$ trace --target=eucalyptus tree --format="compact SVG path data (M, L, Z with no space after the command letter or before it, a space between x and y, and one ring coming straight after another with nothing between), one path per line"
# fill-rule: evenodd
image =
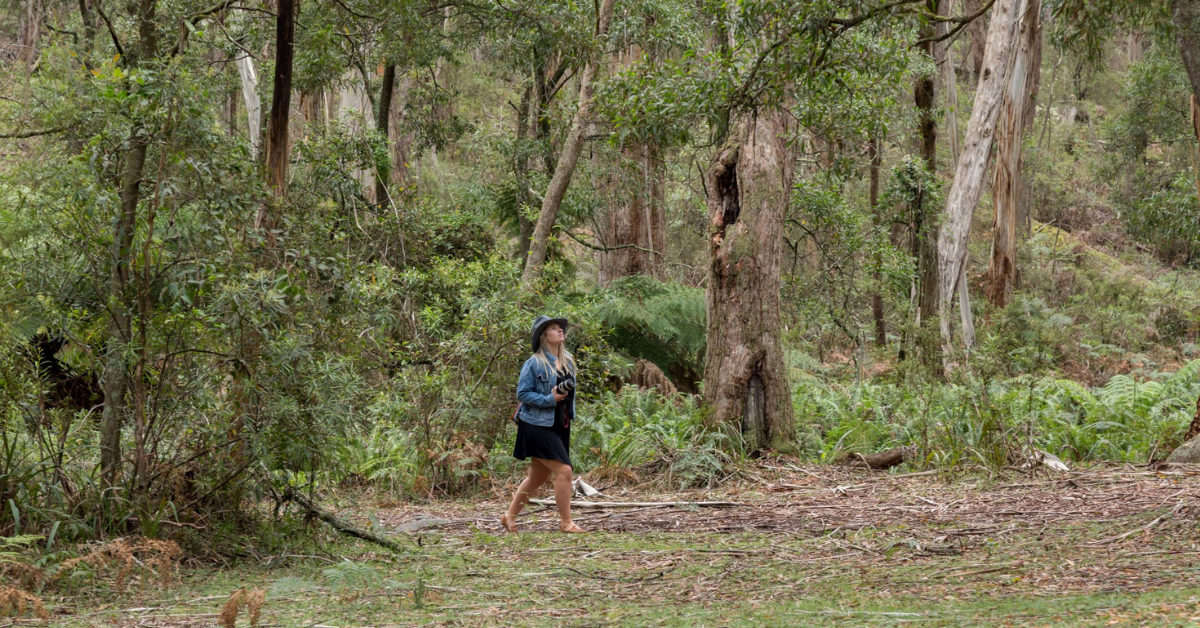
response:
M945 215L938 235L937 248L939 282L937 311L942 340L943 373L950 368L952 352L952 325L950 317L953 300L959 293L964 274L967 240L972 216L982 193L984 178L1011 64L1010 59L1020 31L1018 27L1028 0L996 0L992 12L984 58L964 144L947 197Z
M1017 47L1012 59L997 132L997 149L993 190L994 220L987 289L988 300L997 307L1003 307L1010 301L1017 279L1016 248L1021 201L1024 134L1031 128L1036 108L1035 104L1040 74L1042 33L1040 0L1029 0L1019 24Z
M821 121L843 122L842 135L859 134L845 116L859 104L853 90L866 84L857 78L882 75L884 85L900 79L908 65L909 17L917 12L917 1L882 2L768 1L731 4L714 2L699 5L698 21L712 25L706 48L678 59L661 59L652 71L627 71L621 94L637 93L638 112L622 123L632 128L648 117L639 112L657 109L704 122L714 151L702 179L707 198L708 234L707 339L704 394L714 421L738 424L752 449L787 440L792 430L791 396L783 358L780 301L782 244L801 145Z
M599 59L588 57L579 73L576 111L549 184L546 189L530 241L529 251L522 274L522 284L531 288L541 273L551 235L562 202L583 149L585 134L591 122L591 110ZM597 8L594 37L599 44L607 40L616 0L601 0Z

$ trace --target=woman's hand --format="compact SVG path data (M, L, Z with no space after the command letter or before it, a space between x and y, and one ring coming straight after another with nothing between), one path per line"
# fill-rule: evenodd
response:
M567 398L567 393L563 393L559 391L559 390L556 386L552 392L556 403L561 402Z

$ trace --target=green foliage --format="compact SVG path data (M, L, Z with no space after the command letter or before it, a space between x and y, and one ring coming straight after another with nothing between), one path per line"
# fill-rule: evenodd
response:
M651 361L671 377L676 384L695 391L703 375L706 326L706 305L703 291L672 283L664 283L643 274L614 280L607 289L602 290L594 312L598 320L609 332L612 346L633 357Z
M683 395L673 398L664 397L655 392L625 386L620 393L606 393L594 404L587 406L583 418L573 423L572 445L577 453L579 470L585 471L598 466L628 469L653 475L665 484L682 488L711 486L725 475L729 465L743 458L744 452L740 435L719 427L706 426L703 412L695 397Z

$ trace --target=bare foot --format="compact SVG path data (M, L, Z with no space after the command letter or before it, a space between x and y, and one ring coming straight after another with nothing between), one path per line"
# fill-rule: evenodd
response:
M508 533L517 533L518 529L516 525L515 519L509 517L507 513L501 515L500 520L501 525L503 526Z
M560 524L560 531L566 533L584 533L587 531L572 522L564 526Z

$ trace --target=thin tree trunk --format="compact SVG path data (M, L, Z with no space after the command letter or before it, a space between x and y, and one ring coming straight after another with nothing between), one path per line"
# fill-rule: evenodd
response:
M1026 0L996 0L988 33L986 52L962 154L955 170L956 174L947 196L946 212L938 239L938 249L940 282L938 315L940 322L944 359L949 360L952 338L949 314L962 277L968 237L973 214L982 193L983 181L1006 83L1007 71L1017 32L1017 24Z
M386 145L390 145L390 117L395 81L395 64L387 64L384 70L376 114L376 131L381 134ZM385 159L380 161L376 168L375 194L377 203L383 205L388 203L388 190L391 168Z
M261 100L257 92L258 79L253 59L244 53L236 59L236 65L240 78L241 88L248 120L248 131L252 152L252 158L257 161L260 147L262 112L261 107Z
M100 435L101 481L106 488L115 486L121 478L121 433L127 408L127 394L129 381L125 347L132 341L131 324L135 302L130 279L130 263L136 231L137 215L149 139L145 128L136 123L131 130L121 178L120 213L116 220L111 251L108 306L110 321L106 350L103 388L104 398ZM157 55L156 23L156 0L141 0L135 7L139 36L139 47L127 63L135 67Z
M43 16L42 0L23 0L19 17L16 61L26 67L27 72L32 68L38 56L38 51L37 47L40 36L40 29Z
M666 164L662 154L662 149L655 145L649 145L647 149L647 167L649 182L646 225L647 229L647 247L657 253L649 255L649 274L662 280L666 275L666 262L663 255L666 250L666 202L665 198Z
M1176 39L1192 89L1192 95L1190 99L1194 135L1200 140L1200 69L1200 0L1174 0L1173 20L1176 30ZM1193 168L1197 190L1200 195L1200 157L1193 153Z
M268 188L273 194L275 202L264 203L259 212L255 227L266 232L267 244L273 247L274 240L273 231L276 225L277 205L286 195L289 154L289 121L294 52L296 0L278 0L276 27L276 57L271 108L267 126L266 151L266 180Z
M880 139L878 135L872 135L868 144L869 168L869 185L868 196L875 227L879 229L883 223L879 201L879 172L882 161L882 156L880 150ZM873 272L873 280L875 284L875 290L872 296L872 309L874 321L876 345L883 347L886 343L886 324L882 293L882 277L880 267L882 263L882 250L876 246L875 263L876 268Z
M84 59L83 63L87 65L87 58L94 48L97 29L96 18L98 17L93 14L90 0L78 0L78 5L81 21L84 31L83 43L81 41L81 55Z
M1040 0L1029 0L1019 26L1019 42L1009 74L996 136L997 150L993 191L994 217L990 264L988 274L987 298L995 307L1002 308L1009 302L1017 281L1016 249L1019 225L1023 136L1028 127L1030 108L1027 103L1032 100L1036 69L1034 65L1037 56L1035 48L1041 33L1040 20Z
M536 99L536 85L530 84L523 92L517 114L516 139L513 158L514 198L518 229L518 259L524 264L528 255L530 238L533 232L534 222L527 217L525 208L532 205L532 196L529 189L529 158L531 151L527 143L533 141L537 132L536 111L539 104ZM535 75L532 80L536 83L539 79Z
M922 193L918 197L913 208L914 224L913 234L918 271L918 295L915 319L916 344L921 363L932 371L939 371L941 363L940 346L932 327L933 313L936 307L939 263L934 235L935 224L934 217L935 210ZM934 111L936 83L934 75L926 75L918 78L914 90L914 101L918 110L919 136L919 154L931 175L937 176L937 125ZM932 58L936 51L934 42L927 41L921 45L921 50ZM931 13L939 14L940 0L927 0L927 8ZM921 32L922 39L928 39L937 33L933 25L927 25Z
M594 89L593 81L599 64L598 60L588 60L580 76L578 107L552 179L543 198L542 206L531 238L529 254L523 272L522 282L528 289L540 275L546 256L550 234L556 221L558 212L582 151L585 132L589 124L591 102ZM596 38L600 41L606 40L616 0L602 0L597 18Z
M960 151L960 140L958 130L958 107L957 78L954 57L951 47L953 39L934 44L934 56L937 60L941 70L940 74L945 93L944 99L944 107L946 111L946 129L951 156L951 164L957 164ZM939 23L934 30L939 37L947 35L948 30L945 23ZM983 20L980 18L975 21Z
M749 448L753 451L790 438L792 427L792 403L783 360L780 307L782 234L795 165L794 148L790 145L786 111L774 108L752 112L731 112L730 135L717 152L707 174L709 229L709 281L707 291L707 340L704 394L715 423L737 422Z
M984 61L989 19L986 14L973 21L966 27L970 35L969 58L972 78L978 84ZM967 15L972 15L985 5L986 0L965 0L965 11ZM996 11L993 6L992 12Z

